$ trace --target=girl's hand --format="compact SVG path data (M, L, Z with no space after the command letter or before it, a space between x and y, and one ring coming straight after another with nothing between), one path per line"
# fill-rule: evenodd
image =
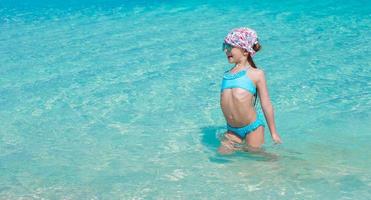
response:
M282 142L280 137L278 133L274 133L272 134L272 138L274 142L274 143L279 144L283 143Z

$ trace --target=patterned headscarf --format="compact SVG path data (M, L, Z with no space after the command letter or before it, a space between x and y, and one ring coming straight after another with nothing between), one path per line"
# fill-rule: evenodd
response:
M254 44L258 44L258 40L257 33L253 30L249 28L241 27L242 28L238 28L234 29L225 37L224 42L233 46L242 48L243 49L250 53L251 57L255 55L256 52L255 51L253 48Z

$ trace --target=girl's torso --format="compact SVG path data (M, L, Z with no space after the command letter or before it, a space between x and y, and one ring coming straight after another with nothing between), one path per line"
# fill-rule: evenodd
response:
M241 127L251 123L256 120L256 112L254 106L255 97L254 94L256 94L255 78L251 67L247 69L244 69L236 73L232 73L228 71L224 73L223 79L221 87L221 107L225 118L230 125L234 127Z

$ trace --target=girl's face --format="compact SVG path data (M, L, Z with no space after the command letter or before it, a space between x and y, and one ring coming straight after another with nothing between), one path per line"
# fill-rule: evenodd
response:
M244 49L237 47L232 46L226 43L223 43L223 51L225 52L229 63L238 63L240 62L247 57L247 53Z

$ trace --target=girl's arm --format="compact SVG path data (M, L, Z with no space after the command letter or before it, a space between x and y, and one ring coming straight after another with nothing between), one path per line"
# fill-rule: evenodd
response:
M266 118L271 135L275 143L281 143L281 140L279 135L277 131L276 130L274 118L274 110L270 100L266 83L266 81L264 73L261 69L257 71L259 77L257 82L257 86L259 97L261 101L262 110L263 110L265 118Z

